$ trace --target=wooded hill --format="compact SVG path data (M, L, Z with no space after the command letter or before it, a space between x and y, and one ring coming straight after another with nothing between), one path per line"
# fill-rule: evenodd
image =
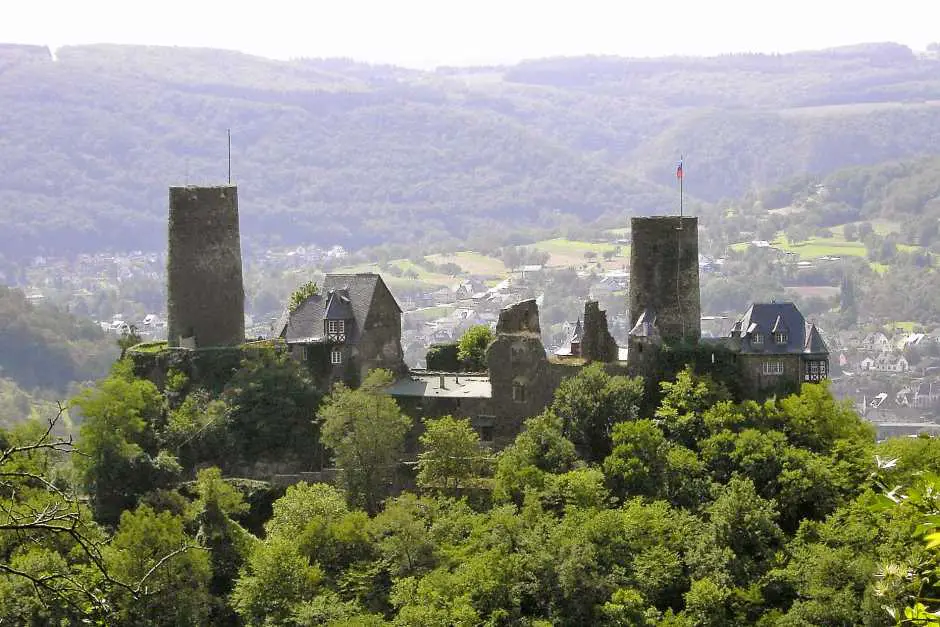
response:
M0 424L21 420L29 416L30 405L41 398L64 400L74 391L71 387L76 383L89 382L104 376L118 353L113 338L109 338L94 323L80 320L51 306L31 304L21 291L0 286Z
M620 225L629 214L671 211L676 202L674 167L678 154L685 153L690 207L770 186L800 174L824 175L846 166L873 164L932 152L940 139L940 61L895 44L874 44L783 55L734 55L711 58L632 59L593 57L530 61L510 67L449 69L423 72L337 60L277 61L213 50L102 45L61 48L53 58L45 47L0 46L0 169L0 248L10 261L36 254L163 247L168 184L224 182L226 175L226 128L233 128L233 177L240 187L243 234L247 247L280 242L357 246L396 242L446 248L478 238L504 244L523 231L542 232L572 220Z

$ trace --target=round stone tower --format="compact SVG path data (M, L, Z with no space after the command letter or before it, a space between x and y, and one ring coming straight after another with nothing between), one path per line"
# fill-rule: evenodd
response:
M168 346L185 346L195 348L238 345L245 341L244 314L244 294L236 185L224 185L212 187L186 186L169 188L169 215L167 277Z
M652 321L664 343L673 343L683 341L697 342L701 335L697 217L654 216L650 217L635 217L631 219L632 241L629 292L629 314L632 327L646 311L648 322Z

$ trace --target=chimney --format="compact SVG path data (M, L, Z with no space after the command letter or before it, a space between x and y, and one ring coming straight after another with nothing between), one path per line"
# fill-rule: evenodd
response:
M445 376L442 372L440 375L440 388L442 389L446 389L445 382Z

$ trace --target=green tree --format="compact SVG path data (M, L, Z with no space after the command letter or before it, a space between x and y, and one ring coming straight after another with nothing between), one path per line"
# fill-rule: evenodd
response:
M129 360L115 363L111 374L91 388L84 390L71 403L84 416L77 445L81 455L74 459L84 488L91 497L91 504L97 520L107 524L115 524L124 510L133 508L139 496L174 479L180 469L171 456L157 454L152 425L159 420L163 407L163 400L158 390L151 382L135 378Z
M494 481L494 499L498 502L513 502L521 506L528 490L538 492L544 489L552 473L562 473L573 469L578 461L573 443L563 435L561 419L551 412L547 411L535 417L526 420L523 431L517 436L513 443L499 454Z
M319 293L318 284L312 280L304 283L291 293L288 304L288 308L290 312L294 312L297 308L309 298Z
M699 442L709 435L705 422L705 412L721 401L729 399L726 391L709 377L697 376L688 365L677 374L674 381L662 381L660 385L663 395L659 408L655 411L655 417L670 440L678 442L695 451Z
M603 463L604 472L617 495L622 497L642 495L653 497L659 496L664 492L667 464L668 444L661 430L650 420L637 420L615 424L613 435L613 450Z
M258 544L252 551L246 566L236 584L232 594L232 602L238 614L246 624L259 627L270 625L298 625L293 618L304 602L312 601L316 597L323 574L319 566L310 564L308 559L302 555L297 544L293 539L277 536Z
M185 533L183 519L168 512L155 513L148 505L142 505L135 511L122 513L116 534L104 553L105 563L113 576L122 581L137 581L140 592L136 598L126 589L117 590L117 609L110 624L125 625L186 625L205 624L210 608L209 584L211 576L210 558L207 551L198 549Z
M307 369L288 355L271 350L261 350L245 358L227 385L222 397L228 406L227 425L237 448L233 451L218 451L220 458L216 460L221 466L231 462L232 452L242 461L252 462L262 459L270 459L299 461L313 468L321 467L322 456L317 423L310 421L322 397Z
M248 510L240 492L224 481L219 468L211 467L198 471L195 488L198 497L192 505L190 514L197 526L196 538L200 545L208 549L211 561L211 578L209 584L211 599L210 622L214 624L231 623L235 617L225 600L232 590L239 571L256 539L232 519Z
M488 325L475 325L466 330L458 342L458 356L463 370L473 372L481 372L487 370L486 357L486 349L492 341L494 336Z
M405 437L412 424L411 418L402 413L396 402L386 391L393 380L391 373L385 370L373 370L366 378L360 388L353 390L340 383L335 386L332 392L324 401L318 415L322 426L323 442L333 451L336 462L341 469L348 496L352 502L363 507L370 513L377 512L402 455Z
M564 380L556 390L551 410L563 419L564 432L575 444L589 462L601 462L611 452L611 437L615 423L636 419L639 405L643 395L643 381L640 377L612 376L607 374L601 363L592 363L579 371L577 375Z
M445 416L440 418L426 420L425 432L419 438L423 450L419 455L417 482L423 489L436 489L458 498L461 488L471 485L473 479L481 475L486 460L481 446L479 434L474 430L468 419L456 419L450 416Z

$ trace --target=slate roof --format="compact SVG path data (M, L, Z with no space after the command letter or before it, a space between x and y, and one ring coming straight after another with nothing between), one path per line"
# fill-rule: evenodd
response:
M323 318L329 320L349 320L355 318L351 303L349 294L347 289L330 290L327 295L327 300L324 308L325 312Z
M358 341L360 331L365 325L377 290L385 290L393 301L399 314L402 310L377 273L358 273L356 274L326 274L319 293L308 298L294 312L284 311L275 325L274 336L282 338L289 342L311 342L322 341L324 333L323 321L327 319L337 319L352 320L352 324L347 324L346 333L346 342L353 343Z
M581 343L583 334L583 329L580 317L577 320L577 321L571 336L569 339L569 343Z
M640 316L629 333L630 336L639 337L652 337L658 335L658 331L656 327L656 314L647 308Z
M806 353L821 354L828 354L828 348L814 324L807 323L802 314L792 302L774 302L770 303L754 303L733 327L730 335L742 337L741 353L780 354ZM774 341L773 333L786 333L787 339L786 343L778 343ZM762 337L763 341L759 343L753 341L758 332Z

